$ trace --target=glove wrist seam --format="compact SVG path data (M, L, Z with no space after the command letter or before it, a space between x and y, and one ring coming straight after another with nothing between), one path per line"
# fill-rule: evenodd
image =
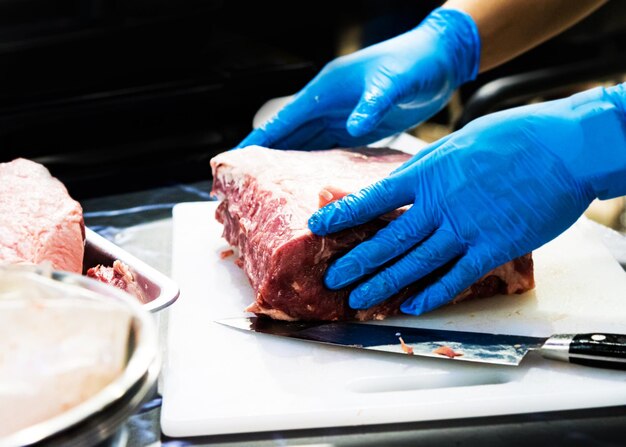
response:
M432 11L423 23L428 23L436 33L440 35L449 51L449 58L447 62L453 76L454 88L457 88L463 84L476 78L478 74L480 64L481 42L479 32L476 24L471 16L463 11L456 9L441 7Z

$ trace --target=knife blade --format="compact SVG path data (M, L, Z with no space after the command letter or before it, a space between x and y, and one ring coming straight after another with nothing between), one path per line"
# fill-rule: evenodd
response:
M517 366L528 352L536 350L546 358L591 366L618 369L626 369L626 335L602 333L572 334L555 334L548 337L541 337L432 329L350 322L285 322L262 317L245 317L216 320L217 323L236 329L356 349L379 351L397 354L432 357L446 359L504 365Z

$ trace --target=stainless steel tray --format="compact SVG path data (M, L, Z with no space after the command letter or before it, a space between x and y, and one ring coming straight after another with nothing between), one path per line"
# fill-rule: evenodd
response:
M115 260L119 260L127 265L135 276L137 282L149 300L142 306L151 312L155 312L165 308L172 304L179 297L179 287L173 280L100 235L86 227L86 240L83 264L83 275L90 268L100 264L111 267Z

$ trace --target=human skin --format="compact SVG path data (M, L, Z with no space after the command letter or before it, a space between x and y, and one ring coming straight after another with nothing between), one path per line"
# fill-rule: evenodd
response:
M510 60L549 39L561 33L568 28L577 23L606 3L606 0L490 0L486 1L470 0L449 0L442 7L460 10L470 15L475 22L479 31L481 42L480 72L486 71Z

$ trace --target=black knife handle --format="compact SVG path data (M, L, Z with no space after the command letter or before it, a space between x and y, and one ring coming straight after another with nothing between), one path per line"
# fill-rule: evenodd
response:
M602 333L590 333L586 334L577 334L573 336L570 343L568 352L570 362L583 365L615 369L622 369L626 370L626 335Z

